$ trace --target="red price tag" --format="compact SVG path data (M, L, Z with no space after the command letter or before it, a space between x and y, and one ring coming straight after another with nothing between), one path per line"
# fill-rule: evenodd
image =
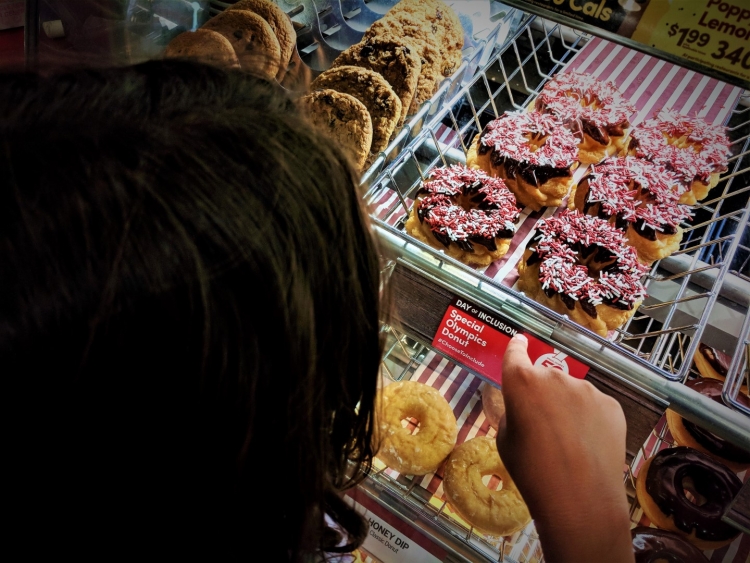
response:
M502 384L502 359L510 339L518 332L523 332L522 328L499 316L488 312L480 307L456 297L446 311L432 343L433 347L448 356L498 384ZM583 379L588 371L588 366L530 335L526 335L529 341L528 350L532 363L561 370L576 378Z

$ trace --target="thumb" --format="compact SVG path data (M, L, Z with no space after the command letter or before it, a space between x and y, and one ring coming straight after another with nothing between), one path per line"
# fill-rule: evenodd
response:
M504 355L502 364L503 386L508 382L508 379L512 379L527 369L532 367L531 361L528 355L528 340L526 336L520 333L517 333L510 341Z

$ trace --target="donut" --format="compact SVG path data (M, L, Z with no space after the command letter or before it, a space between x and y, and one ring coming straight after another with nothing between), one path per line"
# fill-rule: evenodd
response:
M708 563L708 560L699 549L683 539L679 534L657 529L641 526L631 529L631 535L635 559L635 563L657 563L661 562L676 563Z
M627 147L627 154L652 161L663 166L674 173L677 177L681 203L692 205L705 198L710 190L718 183L720 174L727 170L728 158L731 154L724 126L710 125L700 118L682 115L672 110L662 109L656 117L640 124L631 131Z
M559 73L546 84L533 105L537 111L553 115L575 134L580 141L578 145L579 159L582 164L593 164L622 150L630 125L630 116L638 110L625 99L613 83L601 81L589 74L574 72Z
M484 170L490 175L502 178L519 202L537 211L544 206L559 206L573 184L573 173L578 165L578 139L552 116L536 112L520 113L509 113L487 124L482 133L474 138L467 154L467 166Z
M721 520L723 514L742 486L742 482L730 469L703 453L688 447L680 446L663 450L648 459L639 472L636 482L636 495L645 515L657 527L678 533L701 550L717 549L729 543L739 535L739 531ZM691 496L703 497L702 505L694 504L686 494L686 484L695 491Z
M504 536L510 535L522 529L532 520L527 507L501 459L494 439L486 436L480 436L467 441L455 448L445 465L443 480L443 485L446 498L453 509L465 520L475 528L482 532L493 535ZM482 477L493 474L501 479L503 487L499 490L490 490L482 481Z
M674 176L659 165L633 157L611 157L596 165L592 165L588 173L572 191L568 206L583 213L607 220L624 233L628 244L634 247L641 262L649 264L668 256L678 250L683 234L680 223L691 216L690 208L678 203L679 195L672 189Z
M376 438L379 442L379 450L377 456L390 467L401 473L412 475L424 475L435 471L450 453L455 445L457 437L457 423L451 407L444 397L433 387L414 381L401 381L386 386L381 392L376 424ZM402 426L402 419L413 418L419 422L418 431L415 435Z
M485 266L506 254L515 231L515 223L520 215L515 198L501 179L491 177L481 171L470 169L463 165L458 164L450 167L433 169L429 180L421 185L405 227L409 234L435 248L444 250L450 256L469 264Z
M719 437L705 429L685 419L671 409L667 409L666 416L670 431L676 443L683 446L688 446L716 459L737 473L750 468L750 453ZM686 382L686 386L723 405L722 395L723 383L715 379L699 378ZM750 398L740 393L737 400L750 409Z
M647 294L640 279L649 269L638 261L635 249L626 245L624 235L605 220L582 214L576 210L565 210L561 214L537 222L538 233L530 242L519 265L518 289L531 298L559 313L568 315L572 320L602 336L624 324L634 313Z
M501 390L489 383L485 383L482 387L481 392L482 408L488 422L493 428L497 429L500 418L505 414L505 407L504 398Z

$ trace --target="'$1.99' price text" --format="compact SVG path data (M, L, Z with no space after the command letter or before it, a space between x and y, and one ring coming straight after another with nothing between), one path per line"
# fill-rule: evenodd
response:
M711 35L706 32L701 32L695 29L687 28L680 28L678 23L674 23L669 29L668 36L677 38L677 46L694 46L699 48L706 47L709 43L711 39ZM743 47L739 47L732 50L729 49L730 45L727 41L720 40L716 49L710 53L711 57L717 60L726 59L733 65L740 64L743 69L750 69L750 48L746 53Z

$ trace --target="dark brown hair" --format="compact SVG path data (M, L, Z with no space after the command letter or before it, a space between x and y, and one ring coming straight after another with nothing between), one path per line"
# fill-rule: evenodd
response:
M354 171L341 152L309 127L278 88L244 75L181 61L164 61L117 69L72 71L49 75L20 74L0 76L0 366L11 433L6 454L14 483L6 504L21 538L26 532L38 539L26 547L107 558L127 552L200 557L243 559L260 550L265 561L298 561L313 553L349 550L365 538L366 525L338 495L370 467L374 400L381 348L378 332L379 260L356 192ZM323 522L325 513L337 524L332 529Z

